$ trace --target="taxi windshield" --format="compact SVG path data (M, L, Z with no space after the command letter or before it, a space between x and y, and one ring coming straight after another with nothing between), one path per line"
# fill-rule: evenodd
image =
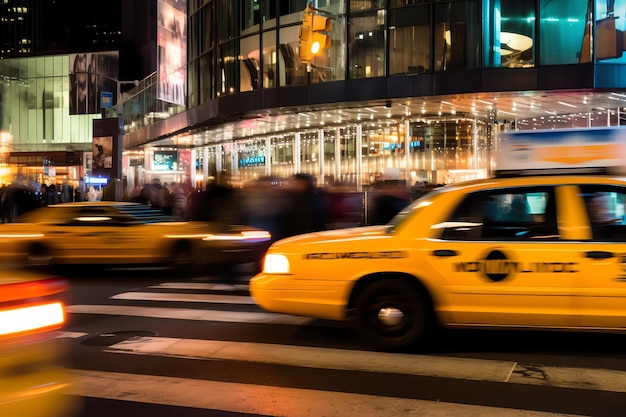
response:
M419 213L423 208L432 204L441 194L449 189L449 187L443 187L436 190L431 191L425 195L414 201L398 213L395 217L391 219L386 230L387 233L392 233L398 230L406 221L408 219Z

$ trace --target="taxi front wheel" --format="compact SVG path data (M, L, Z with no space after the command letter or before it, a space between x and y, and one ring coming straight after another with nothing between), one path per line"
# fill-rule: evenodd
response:
M49 249L44 245L39 243L35 243L27 250L27 254L25 260L26 266L33 267L48 267L52 262L52 256Z
M429 315L427 304L422 296L408 283L400 279L391 278L377 281L367 286L358 297L356 303L356 331L364 341L382 350L401 350L411 347L424 337L428 327Z

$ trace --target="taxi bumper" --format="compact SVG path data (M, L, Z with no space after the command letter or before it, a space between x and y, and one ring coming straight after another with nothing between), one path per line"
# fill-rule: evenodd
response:
M352 283L344 281L333 281L298 279L291 275L266 274L260 273L251 279L249 286L250 293L256 303L266 311L334 320L346 320L346 302L349 298L349 293Z
M51 341L23 344L17 346L0 348L0 412L0 416L41 417L62 417L74 415L78 408L77 399L66 394L71 382L69 370L58 364L64 362L64 351L60 347L58 341Z

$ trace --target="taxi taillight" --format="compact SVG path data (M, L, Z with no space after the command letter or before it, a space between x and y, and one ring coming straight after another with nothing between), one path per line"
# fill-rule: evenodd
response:
M64 306L58 296L68 288L67 284L63 279L55 278L22 282L0 286L0 338L13 337L59 329L65 321L65 311Z

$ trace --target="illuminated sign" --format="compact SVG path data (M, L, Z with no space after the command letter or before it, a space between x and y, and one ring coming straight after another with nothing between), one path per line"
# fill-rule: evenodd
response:
M603 127L598 128L538 130L506 132L500 135L499 150L496 154L496 164L498 172L509 173L514 173L518 175L533 174L533 170L582 172L581 170L590 172L598 170L616 172L626 171L626 130L622 127Z
M159 0L157 7L157 66L157 98L164 101L180 105L185 105L186 87L187 37L187 12L186 0Z
M153 165L152 169L158 171L172 171L176 169L177 161L177 151L154 151Z

